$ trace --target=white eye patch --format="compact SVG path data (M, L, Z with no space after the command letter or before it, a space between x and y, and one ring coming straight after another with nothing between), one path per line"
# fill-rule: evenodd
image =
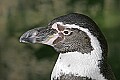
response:
M70 35L72 31L65 29L67 30L61 31L64 35Z
M71 31L67 29L66 30L64 25L63 27L63 24L56 22L58 23L54 23L52 26L52 28L58 31L58 33L62 33L61 32L65 35L69 35L72 31Z
M59 32L57 25L57 23L55 23L52 25L52 29L54 29L58 31Z

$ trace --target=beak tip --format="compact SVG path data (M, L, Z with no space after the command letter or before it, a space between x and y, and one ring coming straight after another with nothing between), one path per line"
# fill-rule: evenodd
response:
M19 38L19 42L26 42L22 36Z
M26 32L22 35L21 36L19 39L19 42L26 43L30 41L29 38L29 34L30 36L29 31L28 31Z
M19 42L23 43L27 43L29 38L26 34L25 32L19 39Z
M23 35L22 35L19 40L19 42L24 43L35 43L35 38L33 37L27 37Z

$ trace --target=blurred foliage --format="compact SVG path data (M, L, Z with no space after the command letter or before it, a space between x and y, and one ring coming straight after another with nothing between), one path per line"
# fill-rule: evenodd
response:
M73 12L76 12L85 14L91 17L98 24L102 31L105 35L109 45L109 50L108 59L111 66L116 76L117 80L120 80L120 72L119 74L120 68L120 36L119 38L120 30L120 0L0 0L0 80L50 80L50 75L56 59L58 55L53 48L39 44L25 44L19 43L19 37L26 31L32 28L43 26L47 26L48 22L58 16Z

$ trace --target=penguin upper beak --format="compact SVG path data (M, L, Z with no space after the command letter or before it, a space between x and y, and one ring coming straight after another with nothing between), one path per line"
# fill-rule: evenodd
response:
M24 33L20 38L20 42L31 43L41 43L49 45L52 45L54 40L59 36L56 34L58 32L56 30L48 28L34 28L36 29L32 29Z

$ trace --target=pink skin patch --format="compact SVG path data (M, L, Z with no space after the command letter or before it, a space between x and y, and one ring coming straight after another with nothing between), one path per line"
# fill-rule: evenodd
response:
M61 24L54 23L52 26L52 28L58 31L59 37L54 40L53 44L55 44L63 40L64 38L64 34L62 33L65 29L65 27L60 25Z
M59 24L57 24L57 27L59 31L64 31L65 28Z
M64 31L65 27L60 25L61 24L54 23L52 26L52 28L58 31L58 32L63 31Z
M63 33L59 33L58 32L59 36L58 38L54 40L53 44L56 44L64 39L64 34Z

